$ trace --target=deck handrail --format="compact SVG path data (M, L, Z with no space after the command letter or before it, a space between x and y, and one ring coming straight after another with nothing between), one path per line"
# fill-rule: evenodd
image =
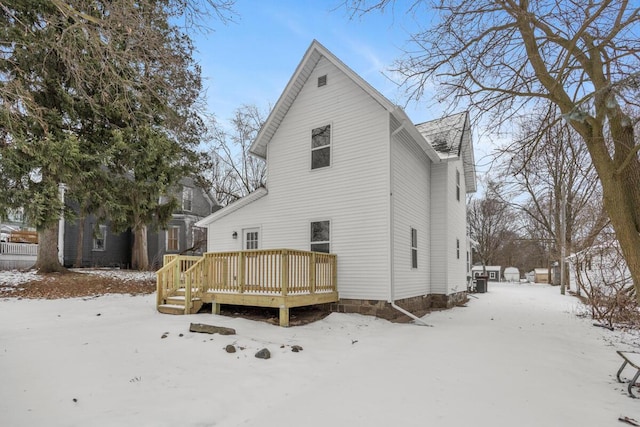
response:
M168 262L156 272L157 276L157 306L160 306L165 298L177 290L186 283L185 278L185 272L201 259L201 257L193 256L165 255L163 261ZM185 304L185 309L190 308L191 297L189 294L189 305ZM189 286L185 286L185 295L188 291Z
M335 254L287 249L260 249L228 252L208 252L203 255L203 260L189 275L193 288L197 288L200 292L221 292L287 295L337 292L337 258Z

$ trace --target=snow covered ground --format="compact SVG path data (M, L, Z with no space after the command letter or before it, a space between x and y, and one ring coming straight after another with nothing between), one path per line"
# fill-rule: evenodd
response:
M283 328L249 320L202 314L186 316L161 315L155 311L154 296L111 295L89 299L31 300L0 300L0 425L5 426L402 426L622 426L620 415L640 420L640 401L627 397L625 385L616 383L615 374L621 362L615 351L639 349L636 335L594 327L589 319L578 317L577 299L560 295L556 286L489 283L489 292L470 299L468 306L430 314L424 319L434 327L390 323L376 318L357 315L335 314L307 326ZM238 335L225 336L189 333L190 321L234 328ZM255 359L254 354L263 347L271 350L270 360ZM237 353L226 353L225 346L235 345ZM302 346L302 352L292 352L292 345Z

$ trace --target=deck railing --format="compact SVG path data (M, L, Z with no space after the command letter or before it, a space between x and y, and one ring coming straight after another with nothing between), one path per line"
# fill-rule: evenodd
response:
M172 295L186 283L185 276L185 272L195 264L200 261L201 257L191 256L165 255L163 259L165 263L162 268L157 271L157 305L161 305L165 298ZM189 308L190 305L184 305ZM189 304L191 300L189 297Z
M336 256L332 254L283 249L273 250L251 250L235 252L205 253L199 267L194 267L193 274L190 278L192 282L192 287L202 289L206 292L220 292L288 295L330 292L337 290L336 270Z
M184 277L185 293L185 305L189 306L193 298L200 297L206 292L288 296L337 292L337 255L286 249L272 249L206 253L201 257L184 257L164 258L168 262L158 273L158 304L171 290L179 288L180 277Z

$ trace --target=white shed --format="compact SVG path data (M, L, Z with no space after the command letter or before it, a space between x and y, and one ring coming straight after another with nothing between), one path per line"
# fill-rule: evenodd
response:
M504 280L508 282L519 282L520 278L520 273L517 267L506 267L504 271Z

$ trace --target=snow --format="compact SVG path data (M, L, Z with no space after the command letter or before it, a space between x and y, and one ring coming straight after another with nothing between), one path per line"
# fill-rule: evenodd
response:
M432 313L424 318L432 327L393 323L367 316L335 313L310 325L286 328L244 319L204 314L177 316L159 314L155 308L155 296L110 295L91 299L29 300L7 299L0 301L0 426L111 426L122 425L149 426L397 426L618 426L620 415L640 419L640 402L626 396L626 384L618 384L614 376L622 361L615 350L638 351L636 334L594 327L591 320L576 314L583 311L574 297L559 295L559 288L545 285L489 283L489 293L474 295L466 306ZM235 328L238 335L225 336L189 333L190 322ZM255 359L254 354L263 347L271 350L270 360ZM239 350L229 354L223 349L231 343ZM302 346L302 352L291 352L292 345Z

